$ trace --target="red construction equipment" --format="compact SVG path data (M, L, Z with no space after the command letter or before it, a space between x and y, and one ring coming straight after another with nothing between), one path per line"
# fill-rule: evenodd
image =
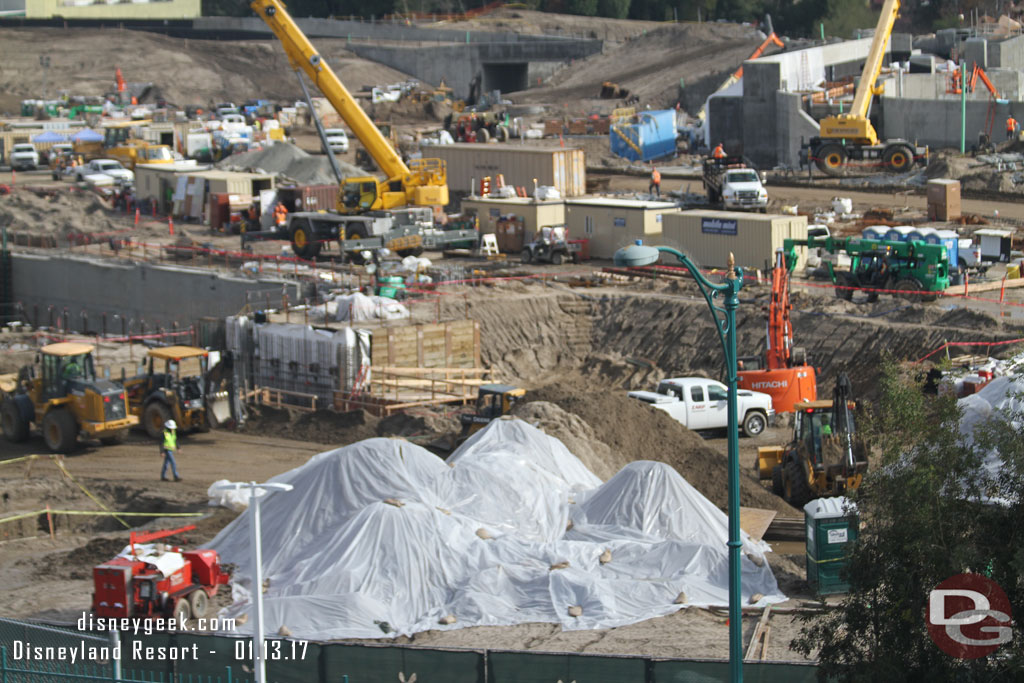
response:
M161 544L136 546L194 529L194 525L176 529L154 532L131 533L129 555L117 557L94 568L93 613L99 617L160 617L173 618L180 623L191 618L202 618L207 614L210 598L216 594L220 585L228 583L230 576L221 569L217 552L211 549L186 551Z
M116 67L115 74L116 90L119 94L125 92L126 88L126 83L124 79L121 71L119 67Z
M741 358L742 365L747 367L738 372L738 388L763 392L771 396L776 413L793 412L795 404L804 401L813 401L817 399L816 377L814 368L806 363L806 354L802 348L794 348L790 312L792 307L789 300L789 273L786 267L782 250L776 252L776 263L772 273L771 299L767 312L767 346L764 357L764 367L760 367L762 360L758 357Z

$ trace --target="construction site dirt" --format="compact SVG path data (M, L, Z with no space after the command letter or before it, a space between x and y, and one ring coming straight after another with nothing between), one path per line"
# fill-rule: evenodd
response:
M603 274L610 261L524 266L513 255L506 261L446 258L441 252L426 252L433 264L468 273L473 281L411 289L410 307L430 310L429 322L471 319L479 324L479 364L490 371L487 380L515 384L528 392L513 414L557 438L603 481L637 459L668 463L717 508L727 507L727 439L722 431L692 432L667 414L627 396L630 390L652 389L666 377L694 376L725 379L721 343L705 300L690 277ZM0 440L0 516L22 518L0 526L0 616L69 625L90 609L93 566L114 556L127 544L129 531L197 524L173 542L193 547L211 540L239 513L210 505L208 489L216 480L263 481L304 464L317 453L376 437L398 438L428 447L443 457L459 432L459 405L420 406L383 417L366 412L256 405L253 393L243 424L181 436L177 460L182 482L161 481L159 446L138 429L117 446L85 441L67 456L49 456L40 434L16 445ZM14 111L44 75L31 44L53 44L55 65L45 73L51 88L103 93L122 53L139 55L128 78L158 82L161 96L180 105L259 96L293 101L298 87L275 40L188 41L150 33L118 30L118 48L81 58L116 29L0 28L11 58L0 73L0 110ZM172 262L239 277L253 277L252 257L267 257L255 268L299 279L299 267L318 269L339 274L336 247L300 264L281 240L242 245L239 236L141 211L116 212L98 195L39 171L0 174L13 191L0 197L0 218L22 255L78 254L98 259ZM819 394L829 396L839 373L848 373L856 396L869 406L878 397L880 370L888 358L906 364L910 375L926 373L929 363L913 364L947 342L1004 343L1024 337L1024 288L918 304L886 295L870 303L837 299L829 282L793 276L793 336L819 374ZM602 82L612 79L653 107L673 107L677 100L692 114L762 40L749 25L598 21L581 17L562 20L560 32L608 40L603 52L560 69L538 86L513 97L519 107L548 104L547 115L567 118L607 112L622 103L598 98ZM431 630L385 641L415 645L724 659L729 653L727 617L723 610L690 608L668 616L614 629L571 631L546 623ZM910 221L923 220L926 199L919 189L865 188L834 179L810 181L781 170L769 185L771 211L813 215L829 211L833 197L850 197L859 215L878 206ZM789 601L775 608L766 660L802 660L790 647L802 615L828 608L837 599L817 600L806 582L804 544L771 541L768 561ZM800 524L803 513L772 493L756 474L757 448L785 444L792 433L785 414L757 437L740 439L740 503ZM610 158L605 135L575 139L548 138L537 145L580 145L612 194L648 199L649 168ZM963 211L989 221L1024 222L1024 207L1002 179L946 164L953 172L976 174L977 184L964 189ZM763 353L770 284L749 268L737 318L737 345L741 356ZM316 40L351 90L407 79L407 74L357 57L344 40ZM439 127L446 109L409 104L377 107L370 115L394 121L403 144ZM27 330L27 325L0 333L0 375L32 363L39 344L61 330ZM471 30L554 31L549 15L509 8L458 26ZM103 342L96 361L114 377L137 369L147 347ZM665 170L661 192L678 196L703 194L699 176L680 177L700 159L695 156L672 161L679 173ZM317 154L320 143L312 128L296 125L288 133L298 147ZM863 225L855 219L833 225L834 234L855 234ZM984 283L995 287L1006 271L1002 263L991 269ZM752 612L743 619L747 641L761 613ZM307 307L288 322L310 322ZM213 604L225 607L231 596L224 590ZM355 162L356 142L340 159Z
M517 283L466 289L470 315L481 323L483 361L504 381L519 383L531 390L517 414L562 440L598 475L605 479L629 461L649 458L669 463L717 506L725 507L725 440L721 434L696 435L665 415L624 396L627 389L646 388L663 376L721 372L720 350L704 304L690 283L646 281L620 287L573 290L563 285ZM87 445L64 460L71 481L45 458L0 467L5 512L54 509L97 510L96 501L85 496L79 484L114 512L203 513L197 530L186 535L188 543L208 541L235 513L207 507L207 487L219 478L263 480L299 465L317 452L370 437L398 435L423 444L457 427L451 411L421 409L382 420L363 413L311 412L256 408L241 432L220 430L184 437L178 460L184 482L160 482L158 447L138 432L120 446ZM889 302L861 306L801 291L794 296L794 330L827 385L840 369L852 375L858 394L871 400L882 357L916 358L948 341L1020 337L1020 327L960 308L945 310L923 305L895 307ZM47 516L39 513L18 526L6 525L0 568L7 578L0 592L0 614L68 622L89 608L89 567L126 542L127 530L108 516L98 518L53 516L55 539L49 536ZM688 609L675 615L609 631L567 632L546 624L422 633L406 641L421 645L518 648L536 650L658 654L664 656L726 656L725 617L714 612ZM792 518L799 515L753 477L757 446L784 443L789 432L782 426L741 442L741 503ZM763 324L759 305L768 288L754 284L744 291L738 326L740 348L754 351L762 346ZM769 556L782 588L792 599L784 608L797 607L811 598L803 578L803 554ZM787 643L800 625L783 610L777 617L770 658L792 659ZM43 451L39 437L20 445L5 445L5 461ZM124 516L128 525L165 525L190 520ZM442 308L441 316L465 315L465 303L452 301Z

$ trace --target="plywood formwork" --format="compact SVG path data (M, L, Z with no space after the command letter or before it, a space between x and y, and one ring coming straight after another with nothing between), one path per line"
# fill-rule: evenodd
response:
M437 368L463 368L480 367L480 331L478 322L471 320L460 320L451 322L379 328L373 330L371 362L373 366L384 367Z

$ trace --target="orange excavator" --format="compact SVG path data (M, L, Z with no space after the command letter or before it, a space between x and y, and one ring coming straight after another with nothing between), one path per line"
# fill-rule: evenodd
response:
M795 403L817 400L816 374L814 368L806 363L806 352L801 347L794 348L790 311L792 307L789 300L789 273L786 267L783 251L776 252L776 263L772 273L771 299L767 311L767 346L763 360L758 356L742 358L738 378L738 388L763 392L771 396L776 413L793 412Z
M992 135L996 117L996 104L1007 102L1000 95L997 89L988 77L983 68L975 62L972 67L971 73L966 82L967 93L973 93L979 80L985 85L990 95L986 116L985 131L979 135L979 142L976 150L982 152L994 152L995 148L992 142ZM957 68L950 75L947 85L947 94L962 94L961 73Z

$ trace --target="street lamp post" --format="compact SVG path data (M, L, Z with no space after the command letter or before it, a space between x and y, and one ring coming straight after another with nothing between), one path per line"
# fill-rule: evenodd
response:
M257 494L258 489L269 491L289 491L293 489L293 485L280 483L234 482L217 486L215 490L227 490L250 489L250 508L252 516L250 534L253 553L253 602L254 606L253 641L253 660L256 683L266 683L265 659L263 651L264 634L263 621L261 528L259 496Z
M716 284L707 279L687 255L673 248L645 246L638 239L635 244L618 250L613 257L617 266L633 267L654 264L662 253L673 255L691 273L709 307L723 350L727 377L728 393L727 409L728 423L728 460L729 594L729 645L730 679L733 683L742 683L742 672L741 553L739 514L739 465L738 442L736 313L739 303L738 293L743 283L742 269L735 267L734 258L730 252L727 277L723 283ZM724 299L724 306L715 302L721 295Z

